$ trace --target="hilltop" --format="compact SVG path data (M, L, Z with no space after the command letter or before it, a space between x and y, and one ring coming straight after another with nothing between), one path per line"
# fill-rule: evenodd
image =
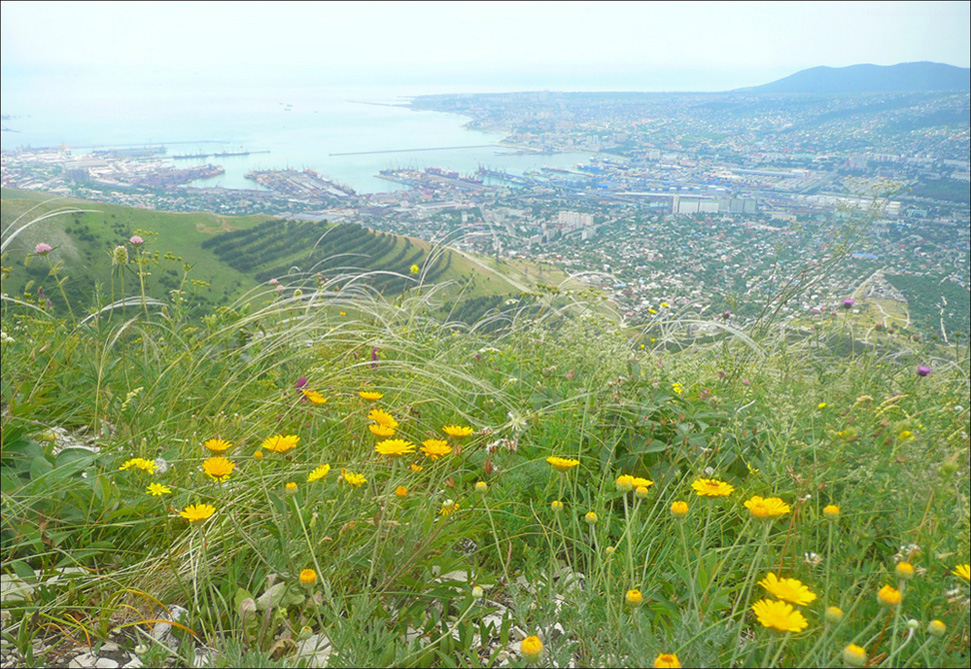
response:
M71 199L52 199L40 193L4 190L1 220L4 238L36 216L62 212L24 230L5 248L3 288L8 295L38 295L38 290L60 310L64 301L56 280L63 280L63 293L72 306L84 312L97 302L105 304L137 288L135 277L129 276L127 286L111 255L118 245L147 263L145 294L152 299L166 299L170 291L181 288L195 293L195 307L200 314L219 305L228 305L263 286L263 295L284 291L288 293L308 282L339 284L347 281L391 295L414 285L448 284L441 296L458 300L463 304L450 306L451 313L474 319L509 296L531 291L540 281L560 281L566 276L524 261L516 263L481 258L401 235L379 232L354 224L281 220L267 215L234 217L202 212L173 213ZM55 249L43 258L32 254L39 242ZM133 246L129 241L138 235L145 245Z
M850 94L855 93L921 91L971 91L971 69L933 62L914 62L887 66L861 64L838 68L821 66L803 70L784 78L760 86L738 89L732 92L743 93L796 93L819 94Z

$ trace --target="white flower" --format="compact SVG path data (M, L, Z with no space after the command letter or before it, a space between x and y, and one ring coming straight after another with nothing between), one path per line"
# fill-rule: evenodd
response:
M715 474L715 470L711 467L709 466L704 469L704 473L709 477L713 476Z
M15 340L11 337L4 331L0 331L0 341L4 344L10 344L15 343Z

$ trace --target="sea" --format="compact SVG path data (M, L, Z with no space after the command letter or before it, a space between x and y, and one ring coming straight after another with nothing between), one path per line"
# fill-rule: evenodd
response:
M20 87L16 81L6 80L0 108L3 115L2 149L66 146L77 153L116 148L165 147L167 157L210 154L205 158L171 160L174 165L186 167L210 163L223 166L225 174L196 182L191 186L251 189L260 188L244 176L252 170L308 169L363 193L391 192L405 187L377 176L382 169L441 167L472 175L480 166L520 174L546 166L568 168L590 159L586 153L518 154L508 146L498 146L504 134L468 129L469 118L454 114L412 110L407 103L417 95L457 92L454 87L420 86L208 85L204 87L142 84L137 88L58 85ZM462 92L496 92L495 87L465 87ZM244 153L249 155L213 157L215 153Z

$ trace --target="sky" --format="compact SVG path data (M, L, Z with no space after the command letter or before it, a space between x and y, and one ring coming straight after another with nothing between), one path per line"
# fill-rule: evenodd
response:
M497 85L507 88L666 90L718 90L762 84L806 68L822 65L837 67L860 63L889 64L927 60L965 67L971 66L971 2L688 2L493 2L337 3L289 2L3 2L0 26L0 66L3 78L131 76L198 80L255 77L282 79L314 76L319 83Z

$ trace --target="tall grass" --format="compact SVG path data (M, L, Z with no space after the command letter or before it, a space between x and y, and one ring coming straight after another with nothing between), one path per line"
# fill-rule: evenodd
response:
M968 655L968 580L952 573L969 560L968 352L909 341L843 351L852 323L824 320L809 337L777 324L749 333L725 324L709 344L684 346L683 328L708 321L700 308L664 313L640 333L624 326L584 296L548 290L532 305L470 326L440 318L441 287L421 285L386 299L349 274L324 281L294 274L281 285L265 285L198 321L189 319L191 280L164 305L127 294L78 323L11 301L2 313L3 571L34 587L31 595L3 606L13 614L2 633L28 656L32 638L53 634L86 645L122 628L147 645L147 663L160 663L168 654L189 665L195 646L210 646L224 665L294 662L299 641L325 635L330 666L473 666L514 663L642 666L669 652L686 665L833 666L851 643L863 648L870 666L966 666ZM800 580L816 597L798 609L807 626L791 633L764 626L752 612L756 601L775 598L761 584L769 573ZM420 448L424 439L447 439L453 452L444 458L379 456L367 416L377 406L398 420L396 435ZM189 610L166 643L148 636L155 622L174 604ZM789 510L769 521L752 516L744 500L779 497ZM236 466L223 483L206 476L202 465L212 454L228 457ZM700 497L691 485L701 478L725 482L735 489L725 497ZM300 443L287 453L270 452L263 442L274 435L296 435ZM197 503L216 509L208 521L190 522L178 513ZM876 593L887 584L904 594L896 607L881 606ZM653 481L641 494L616 483L624 473ZM520 641L536 634L544 646L539 658L520 653ZM448 437L441 428L454 423L475 429L469 438ZM217 437L234 445L222 454L209 453L203 443ZM562 474L546 462L551 455L579 462ZM155 472L121 467L134 457L155 463ZM332 468L322 480L308 481L308 474L324 463ZM912 581L898 575L900 561L915 565ZM151 482L171 490L157 497L146 493ZM384 394L375 402L361 398L360 389ZM327 403L313 403L303 390L320 392ZM688 503L685 517L670 511L679 500ZM311 584L298 578L308 568L317 576ZM359 488L343 470L367 478Z

